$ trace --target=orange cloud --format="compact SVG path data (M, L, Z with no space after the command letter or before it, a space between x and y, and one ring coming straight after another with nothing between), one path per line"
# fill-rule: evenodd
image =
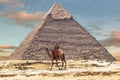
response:
M34 24L36 22L40 22L41 21L44 14L45 13L40 12L32 13L27 13L26 11L16 12L2 12L1 10L0 15L1 17L2 15L2 17L10 19L14 21L14 24L26 26L30 26L29 27L33 25L31 24Z
M0 0L0 4L4 6L13 7L11 8L22 7L24 6L24 4L16 0Z
M111 46L120 47L120 30L114 30L113 32L112 30L109 36L110 37L106 39L101 41L101 43L105 46L109 46L107 47Z
M0 45L0 49L15 49L16 47L15 46L7 45Z
M20 12L15 12L7 14L7 17L10 18L18 20L31 21L38 21L42 19L40 18L42 18L44 14L42 13L37 12L35 13L27 13L26 11L22 11Z
M0 0L0 3L7 4L11 1L9 0Z
M115 30L117 31L112 31L113 33L111 35L112 38L115 39L120 40L120 30Z

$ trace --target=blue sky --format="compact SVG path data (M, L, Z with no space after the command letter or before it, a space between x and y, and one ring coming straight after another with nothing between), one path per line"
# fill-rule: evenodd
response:
M111 52L114 53L120 53L119 49L120 49L120 7L120 0L0 0L0 46L5 45L18 46L25 37L31 32L34 27L38 25L38 24L41 20L42 16L47 12L52 5L56 2L60 3L73 17L76 20L98 40Z

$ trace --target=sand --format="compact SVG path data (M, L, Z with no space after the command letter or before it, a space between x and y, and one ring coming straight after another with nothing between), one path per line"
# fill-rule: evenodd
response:
M29 63L33 63L31 65L27 65L23 66L25 67L24 69L20 69L13 66L13 64L24 63L28 62L27 61L0 61L0 80L120 80L120 64L119 62L115 62L111 64L112 63L106 62L89 61L88 62L86 61L77 61L69 60L71 61L67 61L67 69L65 70L57 70L59 69L55 66L54 66L52 71L48 70L50 69L50 62L48 61L29 61Z

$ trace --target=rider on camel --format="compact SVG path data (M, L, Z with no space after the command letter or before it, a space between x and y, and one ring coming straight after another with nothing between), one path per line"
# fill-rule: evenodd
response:
M54 55L57 56L64 54L63 53L62 49L61 49L59 44L57 43L54 48Z

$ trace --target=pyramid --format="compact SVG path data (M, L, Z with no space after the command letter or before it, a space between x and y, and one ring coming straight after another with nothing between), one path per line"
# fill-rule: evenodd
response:
M46 14L43 18L41 23L36 27L33 30L22 42L18 47L9 57L9 59L11 59L16 60L14 59L23 60L47 60L49 59L45 51L44 52L44 47L47 47L52 51L56 43L59 43L62 49L63 50L67 60L71 60L69 59L76 60L86 59L95 60L101 60L110 61L114 61L116 60L101 44L88 32L76 21L73 18L60 4L56 3L55 3Z

